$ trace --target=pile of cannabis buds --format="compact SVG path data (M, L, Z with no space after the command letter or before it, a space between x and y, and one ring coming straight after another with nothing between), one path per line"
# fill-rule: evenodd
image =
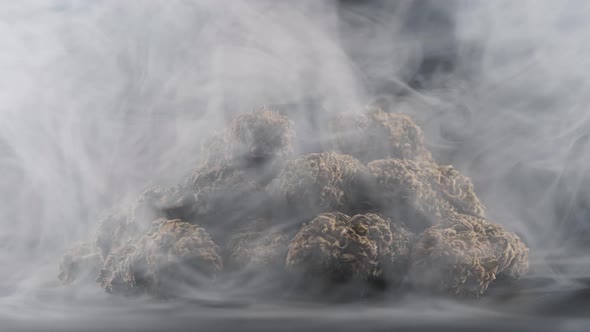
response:
M91 239L72 248L62 258L59 277L64 284L93 280L109 293L129 295L146 294L158 297L172 296L183 287L207 287L226 274L245 271L250 275L273 275L287 282L297 280L300 288L324 285L380 283L386 289L415 289L463 297L477 297L485 293L491 282L517 279L528 271L528 249L518 236L485 219L484 208L474 192L471 180L451 166L436 165L425 145L422 131L408 115L369 108L361 112L334 115L328 122L329 134L321 152L301 155L295 153L295 129L292 121L281 113L266 108L236 116L224 131L209 138L202 146L202 162L194 172L175 186L167 188L152 187L141 193L132 206L122 209L113 209L99 222Z

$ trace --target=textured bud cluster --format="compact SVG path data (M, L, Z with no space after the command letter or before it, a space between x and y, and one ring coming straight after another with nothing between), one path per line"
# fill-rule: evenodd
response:
M335 115L329 122L329 138L324 151L298 156L294 126L287 117L267 108L237 116L226 130L206 141L201 152L202 162L192 175L171 188L150 187L129 208L115 211L99 222L95 233L89 241L77 245L67 252L62 259L59 278L66 284L95 281L109 293L130 295L147 293L156 296L172 296L185 287L201 287L213 282L221 275L248 271L248 275L267 275L273 272L287 283L295 279L302 285L352 284L367 283L377 280L394 288L418 289L460 296L479 297L496 280L519 278L528 271L528 249L518 236L485 219L485 208L476 195L471 180L452 166L436 164L424 143L422 131L409 116L370 108L363 113Z

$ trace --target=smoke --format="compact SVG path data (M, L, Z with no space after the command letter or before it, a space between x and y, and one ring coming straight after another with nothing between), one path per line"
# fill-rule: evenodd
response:
M540 291L553 291L561 296L546 303L548 309L564 305L590 278L588 247L590 197L588 171L588 113L590 89L586 75L590 68L589 4L584 1L297 1L108 1L49 0L9 2L0 4L0 40L4 46L0 56L0 218L0 303L7 318L32 317L47 319L93 316L115 314L107 306L138 308L128 316L138 320L154 310L153 304L107 297L98 291L86 289L65 290L56 281L58 256L73 242L86 238L105 209L126 203L149 184L172 184L193 170L198 161L201 141L223 127L232 116L265 105L295 105L294 117L315 119L298 125L298 134L316 143L312 125L329 112L353 111L370 102L412 114L422 126L437 162L451 164L473 179L476 191L488 208L490 219L521 235L531 248L533 270L528 278L530 287L507 308L533 314L540 307L530 303ZM432 304L403 298L391 302L395 310L426 307L433 320L439 315L477 315L463 305L444 301ZM207 303L228 300L217 292L201 292L198 299ZM261 317L264 311L256 306L251 317ZM284 304L294 312L307 312ZM495 302L480 305L495 308Z

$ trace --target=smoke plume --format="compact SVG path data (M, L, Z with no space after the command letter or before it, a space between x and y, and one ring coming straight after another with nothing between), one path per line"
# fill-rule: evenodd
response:
M577 304L590 285L590 192L589 164L590 51L590 3L583 1L384 1L334 1L88 0L33 0L0 3L0 72L0 308L0 318L15 329L25 326L41 330L50 321L65 329L75 326L131 326L133 321L147 329L162 325L153 317L176 317L172 328L195 324L229 330L231 324L216 326L211 321L232 317L236 322L264 318L269 329L282 320L296 322L315 319L321 326L335 324L352 329L350 313L359 314L358 330L370 322L378 328L423 319L424 327L448 324L458 317L467 330L476 317L491 324L522 324L522 318L541 313L542 328L575 330L586 323L574 317L562 324L560 315L574 316L579 308L590 308L588 302ZM322 133L327 115L358 110L369 104L409 114L423 127L427 144L439 164L451 164L471 179L492 220L520 235L531 249L531 271L515 292L497 289L498 296L472 304L443 299L427 300L416 295L404 295L369 304L349 304L334 308L321 303L284 303L279 300L252 300L268 286L256 279L245 287L235 280L223 280L218 289L198 290L180 303L155 303L145 299L114 298L85 287L66 289L57 280L59 256L73 243L87 238L107 209L127 205L148 185L172 185L192 172L201 159L200 145L239 114L266 106L285 110L296 123L298 139L297 153L316 152L327 137Z

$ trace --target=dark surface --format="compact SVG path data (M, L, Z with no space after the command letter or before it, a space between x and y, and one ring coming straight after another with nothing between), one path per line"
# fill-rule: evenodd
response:
M392 294L387 298L374 298L343 303L339 302L281 299L278 292L274 298L259 299L244 298L232 300L220 298L219 292L215 295L196 294L202 299L163 301L141 298L125 298L100 294L85 294L80 290L55 288L27 299L16 300L9 305L1 304L0 321L2 331L183 331L187 330L218 331L388 331L396 330L425 331L587 331L590 326L590 289L575 284L561 285L552 280L529 278L514 284L504 284L490 289L488 295L479 299L463 300L423 296L418 294ZM21 306L20 301L31 302Z

